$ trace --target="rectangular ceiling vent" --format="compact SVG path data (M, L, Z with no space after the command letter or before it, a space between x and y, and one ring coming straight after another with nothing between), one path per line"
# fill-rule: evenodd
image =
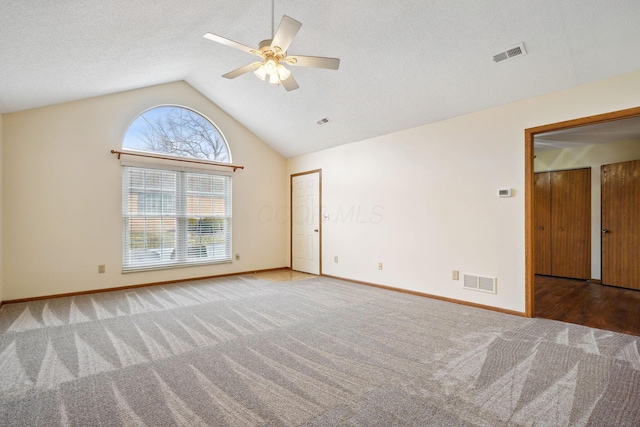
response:
M317 121L317 124L321 126L325 125L331 122L329 118L327 117L325 117Z
M463 288L468 289L491 293L497 293L497 289L496 285L497 279L494 277L486 277L468 274L464 274L463 281Z
M493 55L493 62L498 63L503 62L514 58L516 57L525 55L526 51L523 43L521 43L504 51Z

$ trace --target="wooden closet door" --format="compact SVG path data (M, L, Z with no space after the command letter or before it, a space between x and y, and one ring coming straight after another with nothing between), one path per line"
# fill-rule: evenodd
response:
M535 274L548 275L552 275L551 261L551 173L549 172L534 173L534 256Z
M606 165L601 167L602 204L602 283L609 285L640 290L640 160Z
M554 276L588 279L591 277L591 246L590 242L591 226L591 186L590 169L577 169L551 172L551 246L552 256L551 269Z

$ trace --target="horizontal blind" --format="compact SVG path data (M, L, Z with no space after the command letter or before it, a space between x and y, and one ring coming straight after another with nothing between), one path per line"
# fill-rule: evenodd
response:
M134 271L212 263L231 262L231 243L232 219L231 176L203 173L124 166L122 199L123 215L123 271Z

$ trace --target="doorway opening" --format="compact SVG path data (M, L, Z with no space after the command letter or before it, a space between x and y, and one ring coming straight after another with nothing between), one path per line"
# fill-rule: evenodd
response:
M525 130L525 222L526 316L531 317L546 317L606 329L616 330L616 326L609 327L601 312L594 311L589 315L590 308L597 298L608 301L606 306L620 318L619 313L640 308L640 292L600 284L602 268L601 261L601 241L605 242L601 235L600 194L601 167L605 171L604 163L589 165L585 157L593 156L595 150L618 151L602 162L609 163L630 160L632 155L619 147L625 146L614 142L616 137L620 141L637 142L632 151L640 154L640 107L532 128ZM592 171L593 179L591 239L593 248L591 255L592 267L587 280L560 278L549 275L535 275L540 265L535 253L536 239L540 242L539 230L545 227L536 224L536 182L541 182L535 172L569 169L589 166ZM581 305L579 309L585 320L571 319L572 306ZM551 297L557 298L554 304L557 314L550 314L548 304ZM618 330L622 332L640 334L640 321L635 331ZM630 309L621 306L631 303ZM592 144L603 144L595 148ZM600 323L592 323L599 318Z

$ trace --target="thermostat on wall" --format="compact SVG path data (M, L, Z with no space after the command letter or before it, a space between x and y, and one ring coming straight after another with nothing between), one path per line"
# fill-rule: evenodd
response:
M498 193L499 197L511 197L512 193L512 190L510 189L500 189Z

